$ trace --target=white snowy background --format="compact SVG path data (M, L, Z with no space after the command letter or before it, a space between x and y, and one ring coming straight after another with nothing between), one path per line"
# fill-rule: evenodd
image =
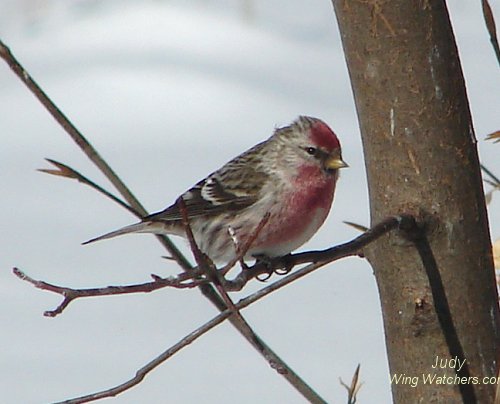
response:
M352 166L342 173L331 215L319 233L303 249L324 248L353 238L358 233L341 222L345 220L369 224L369 210L362 150L351 91L332 5L328 0L260 0L122 1L1 0L0 5L0 35L32 75L121 176L151 212L165 208L181 192L243 150L268 137L275 126L285 125L302 113L327 120L341 138L345 159ZM180 271L160 257L165 252L152 236L134 235L82 247L80 242L136 220L127 212L83 185L34 171L48 166L45 156L64 162L112 189L95 168L2 61L0 65L0 247L0 402L5 403L43 403L61 400L111 387L133 376L134 371L217 313L197 290L163 290L148 294L76 300L63 314L53 319L42 317L42 311L56 307L61 296L37 290L11 275L15 265L35 278L76 288L147 282L151 273L168 276ZM329 402L345 402L346 394L338 379L349 382L356 365L361 362L362 388L358 396L361 403L388 403L391 399L382 323L375 281L370 267L362 259L350 258L329 266L249 307L243 313L259 335ZM152 373L140 385L114 399L115 403L256 403L300 403L305 401L229 325L225 323L195 342ZM499 146L483 140L486 134L499 129L500 81L497 64L484 25L479 1L455 0L448 3L459 46L482 161L499 174ZM495 196L490 208L493 237L500 235L499 198ZM255 282L234 299L263 286ZM499 22L500 2L490 1Z

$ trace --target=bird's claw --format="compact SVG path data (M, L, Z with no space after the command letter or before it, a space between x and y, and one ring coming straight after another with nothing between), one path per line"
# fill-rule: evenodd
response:
M278 258L274 257L270 257L263 255L253 255L256 259L256 265L263 265L266 269L264 276L257 276L256 279L262 282L266 281L274 274L282 276L288 274L294 266L286 263L286 256ZM277 260L282 261L284 266L276 267Z

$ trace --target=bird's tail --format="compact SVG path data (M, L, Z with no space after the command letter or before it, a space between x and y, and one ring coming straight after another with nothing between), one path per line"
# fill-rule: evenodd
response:
M86 241L81 244L84 245L92 243L98 241L115 237L120 235L132 233L162 233L162 230L164 230L164 224L157 222L151 222L147 221L145 222L141 222L127 226L92 239Z

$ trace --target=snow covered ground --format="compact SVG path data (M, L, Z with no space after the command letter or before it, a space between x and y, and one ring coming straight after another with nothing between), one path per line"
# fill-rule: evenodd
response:
M324 248L358 235L341 221L370 222L362 151L351 91L331 3L325 0L273 0L111 1L1 0L0 5L0 35L43 88L112 165L151 212L169 205L180 192L248 147L268 137L275 126L287 124L300 113L324 118L341 137L345 159L352 167L342 173L332 213L323 228L303 249ZM43 318L42 311L56 307L59 296L36 290L12 276L11 268L16 265L35 278L74 287L89 287L149 281L149 274L172 275L178 271L159 257L165 252L152 236L130 236L83 247L81 241L135 221L128 213L84 186L34 171L48 166L44 157L57 159L106 184L93 166L4 64L0 64L0 190L1 253L0 258L0 395L2 403L36 403L56 401L110 387L131 377L136 369L217 313L197 291L164 290L150 294L75 301L59 318ZM329 402L345 402L345 391L337 379L349 380L357 364L361 363L360 403L390 403L390 390L381 316L375 282L370 268L363 260L353 258L331 265L245 309L244 314L260 336ZM113 400L118 403L184 402L297 403L304 402L229 325L223 324L165 363L137 387ZM486 134L498 129L499 83L498 67L487 37L479 2L454 0L449 5L460 50L482 161L497 171L499 147L483 140ZM495 195L491 208L492 235L500 235L499 198ZM251 284L240 297L262 285ZM494 1L496 17L500 20L500 6Z

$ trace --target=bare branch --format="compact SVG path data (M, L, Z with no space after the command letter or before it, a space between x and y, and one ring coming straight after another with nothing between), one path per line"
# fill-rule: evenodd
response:
M343 223L359 231L364 232L368 230L368 228L367 227L360 224L348 221L343 221Z
M348 392L348 399L347 404L355 404L357 400L357 394L359 391L362 385L359 381L360 364L359 363L354 373L352 378L351 383L349 386L345 383L343 382L341 378L339 378L340 384L344 387L345 387Z
M485 166L482 164L480 165L483 172L489 176L491 180L489 183L494 186L499 186L500 184L500 179L490 170Z
M157 276L153 276L154 281L141 284L137 284L125 286L110 286L99 288L75 289L56 285L42 281L33 279L17 268L13 268L13 273L19 278L31 284L35 287L39 289L48 291L62 295L64 298L60 305L55 310L44 311L44 316L50 317L54 317L63 312L66 307L74 300L79 298L101 296L136 293L142 292L147 293L166 287L183 288L193 288L207 282L207 280L199 277L198 271L194 271L189 273L185 272L175 277L161 278Z
M118 176L83 135L45 93L18 61L7 46L0 39L0 56L4 59L11 69L21 80L35 96L53 117L69 135L85 154L99 169L115 187L133 209L138 212L142 216L146 216L148 213L142 205ZM182 268L187 269L191 267L188 261L167 236L157 235L157 237Z
M64 114L50 99L13 55L8 47L0 40L0 55L9 65L12 70L38 99L53 117L64 129L87 156L103 173L132 206L142 206L107 163L100 156L83 135L69 120ZM145 214L144 208L136 210L143 210Z
M487 135L486 140L491 140L495 143L496 143L500 142L500 130L498 130L494 132Z
M498 62L500 65L500 48L496 31L496 26L493 14L490 6L487 0L482 0L483 15L485 20L486 26L490 36L490 40L494 49L495 54Z
M80 173L72 168L64 164L54 160L47 158L46 160L50 163L54 165L58 169L38 169L38 171L53 175L59 176L67 178L74 179L84 184L89 186L95 190L109 198L139 218L143 217L139 212L132 207L127 204L122 200Z

